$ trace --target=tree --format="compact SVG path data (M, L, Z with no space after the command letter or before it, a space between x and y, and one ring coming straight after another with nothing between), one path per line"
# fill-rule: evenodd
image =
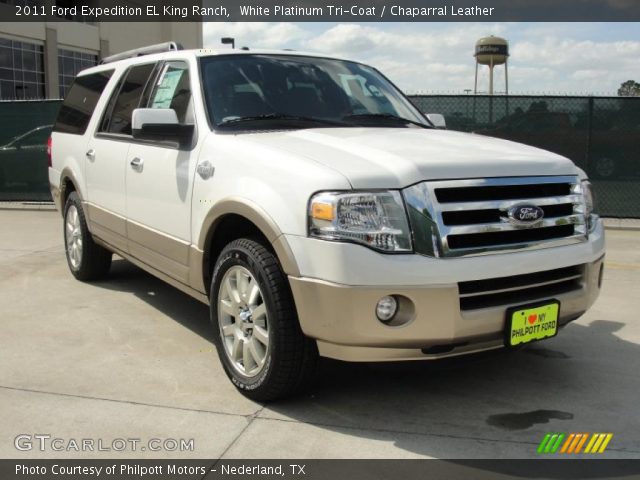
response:
M640 83L633 80L629 80L621 84L618 90L618 96L629 97L640 97Z

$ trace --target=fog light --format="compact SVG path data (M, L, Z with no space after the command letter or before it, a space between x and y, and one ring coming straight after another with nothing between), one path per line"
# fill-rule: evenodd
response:
M383 322L387 322L393 319L397 311L398 307L398 303L394 296L385 296L380 299L377 304L376 309L376 314L378 319Z

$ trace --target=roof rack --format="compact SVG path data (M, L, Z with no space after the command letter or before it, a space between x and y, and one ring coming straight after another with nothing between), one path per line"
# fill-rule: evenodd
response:
M104 64L126 59L131 58L158 53L173 51L183 50L183 47L179 44L175 42L167 42L148 46L130 50L109 56L103 59L99 64Z

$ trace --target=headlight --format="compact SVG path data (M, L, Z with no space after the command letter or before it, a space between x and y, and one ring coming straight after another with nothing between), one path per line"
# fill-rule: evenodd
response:
M381 192L362 192L350 193L328 192L316 194L311 199L309 209L309 234L314 237L328 240L347 241L359 243L384 252L412 252L411 237L407 216L401 194L396 191L383 191Z
M582 182L582 189L585 205L585 214L587 226L589 231L593 230L596 224L594 210L595 212L595 202L591 183L587 179Z

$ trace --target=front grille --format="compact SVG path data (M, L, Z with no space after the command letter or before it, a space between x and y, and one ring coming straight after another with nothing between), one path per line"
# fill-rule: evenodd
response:
M488 279L462 282L458 283L461 310L465 311L512 304L525 303L548 298L552 298L557 295L581 289L585 270L584 264L570 267L526 274Z
M586 240L585 207L581 191L581 182L577 176L543 176L539 177L514 177L423 182L406 190L405 197L414 214L411 221L423 221L428 228L417 228L413 224L414 232L420 232L423 238L416 238L416 244L423 242L427 247L424 252L417 248L417 252L442 256L459 256L485 254L528 248L540 248L578 243ZM508 217L509 209L522 204L539 207L544 213L544 219L530 224L519 224ZM420 212L422 220L414 213ZM432 235L432 240L427 239L426 235Z

